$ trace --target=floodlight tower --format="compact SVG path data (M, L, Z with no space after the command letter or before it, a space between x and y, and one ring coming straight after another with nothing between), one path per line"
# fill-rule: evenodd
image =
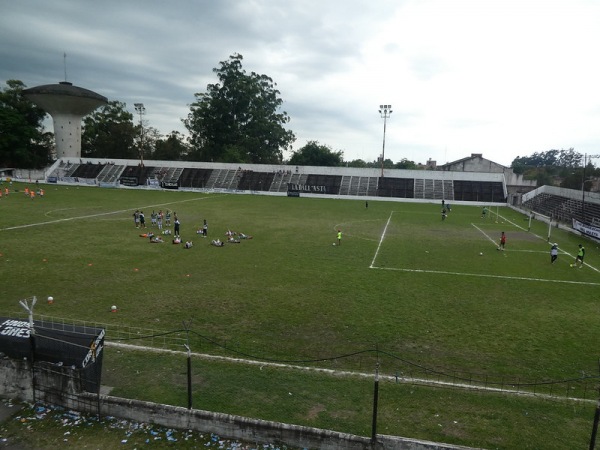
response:
M143 128L143 114L144 116L146 110L144 104L142 103L134 103L134 105L135 111L139 113L140 121L140 145L139 149L140 157L140 164L142 168L144 166L143 157L143 135L144 137Z
M68 157L81 158L81 119L99 107L108 103L107 98L87 89L75 86L71 82L64 81L57 84L44 85L23 90L24 96L52 115L57 154L58 158Z
M381 176L383 179L384 175L385 144L386 130L386 123L392 112L392 105L380 105L379 113L384 120L383 141L382 153L381 158Z

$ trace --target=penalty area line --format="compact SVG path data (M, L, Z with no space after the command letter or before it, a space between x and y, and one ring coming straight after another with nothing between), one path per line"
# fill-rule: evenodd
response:
M501 275L485 274L468 273L445 271L418 269L394 268L379 267L371 266L370 268L374 269L406 272L419 273L439 274L443 275L464 276L487 278L502 279L524 281L546 282L553 283L560 283L581 285L600 286L600 283L579 281L565 280L549 279L526 277L521 277Z
M475 228L481 233L490 241L493 243L491 244L497 245L493 238L492 238L479 227L473 223L470 224Z
M391 211L383 231L380 237L380 239L378 245L371 263L370 268L374 268L374 264L378 255L380 249L384 239L388 227L392 217L394 211Z

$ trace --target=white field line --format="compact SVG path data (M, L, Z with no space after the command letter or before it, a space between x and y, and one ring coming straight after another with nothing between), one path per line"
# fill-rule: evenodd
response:
M375 268L374 264L377 257L384 238L389 224L391 220L393 213L393 211L391 211L383 231L380 238L377 248L371 263L370 268Z
M394 268L386 267L376 267L372 266L371 268L382 270L399 271L405 272L424 273L449 275L458 276L464 276L486 278L505 279L509 280L530 281L541 282L560 283L580 285L600 286L599 282L572 281L568 280L562 280L538 278L510 276L487 274L467 273L446 271L417 269Z
M409 377L384 375L379 374L379 378L391 382L401 382L407 384L420 384L434 386L444 386L457 387L469 390L484 391L500 393L507 393L512 395L552 399L562 399L572 401L591 403L595 403L597 400L591 400L571 397L569 398L537 393L527 392L517 390L462 383L440 381ZM320 373L331 376L363 378L369 379L374 377L373 373L369 373L328 369L315 367L261 361L249 359L220 356L192 352L189 354L201 359L219 361L257 366L261 367L268 367ZM105 346L119 348L128 350L170 354L186 356L188 351L181 351L134 345L109 341L105 341Z
M473 223L470 224L475 228L482 234L490 241L492 242L492 244L496 245L496 243L493 238L492 238L480 228L476 225Z
M518 249L514 249L510 248L512 249L506 250L506 252L515 253L519 252L530 253L540 253L545 254L548 252L537 250ZM496 241L475 224L471 222L471 225L475 228L497 247L497 245ZM560 252L568 255L568 253L563 251ZM534 234L533 234L534 236L538 237L540 237Z
M83 219L94 218L122 213L131 211L133 209L129 208L130 209L119 210L107 212L67 218L51 220L52 221L41 222L29 224L10 227L0 228L0 231L6 231L26 228L38 226L41 226ZM196 201L208 199L210 197L200 197L196 198L154 205L142 206L135 209L147 209L174 204L178 204L192 201ZM64 209L70 209L69 207Z
M498 214L497 217L498 217L510 224L517 228L518 228L524 231L528 231L526 229L506 218ZM533 234L537 237L541 238L540 236Z
M600 283L594 282L573 281L565 280L548 279L525 277L508 276L488 274L464 273L445 271L417 269L410 269L383 267L375 266L375 262L384 238L386 231L391 219L392 214L390 214L374 256L369 268L374 269L398 271L406 272L440 274L448 275L465 276L514 280L525 281L546 282L582 285L600 286ZM473 223L470 224L484 235L484 236L497 247L496 241L483 231L483 230ZM528 231L527 230L499 215L507 222L524 231ZM598 269L586 263L585 265L598 272ZM567 251L562 253L571 256ZM533 234L535 236L543 240L540 236ZM510 251L514 252L515 250Z
M503 218L502 219L518 228L523 229L521 230L527 231L525 228L521 227L513 222L512 222L500 215L497 216L501 218ZM599 269L585 262L584 261L584 265L599 273L600 273ZM561 253L565 254L574 259L575 259L575 256L566 251L560 249ZM548 238L544 238L534 233L529 233L536 237L547 242ZM548 244L551 245L551 243Z

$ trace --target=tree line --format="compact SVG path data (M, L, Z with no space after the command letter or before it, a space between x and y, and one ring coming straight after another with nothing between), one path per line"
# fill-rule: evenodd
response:
M593 164L592 158L588 158L587 155L576 152L572 147L567 150L563 149L559 150L554 149L543 152L534 152L532 155L524 157L518 157L513 160L511 167L516 174L523 174L525 179L536 180L537 186L548 185L553 185L565 188L590 191L593 186L594 179L600 177L600 169Z
M285 127L290 121L289 113L281 110L283 100L274 80L266 75L244 71L242 54L234 54L213 69L217 82L208 84L204 92L196 93L188 115L182 121L189 134L185 136L176 130L164 135L142 120L138 121L123 102L111 101L84 117L82 123L81 152L82 158L166 160L173 161L198 161L240 163L364 167L381 167L381 161L343 160L343 153L315 140L309 141L301 149L293 151L289 160L284 160L284 151L291 150L296 138L293 132ZM5 87L0 89L0 165L4 167L35 168L45 167L53 161L54 151L53 133L44 130L46 113L21 94L26 87L20 80L8 80ZM405 159L397 163L387 158L383 164L385 168L414 169L418 165Z
M395 163L390 159L370 161L360 160L344 161L342 152L315 140L309 141L297 151L293 151L289 160L284 160L284 151L291 150L296 138L293 132L285 127L291 122L288 113L282 110L283 100L274 80L266 75L253 72L247 73L242 64L244 58L239 54L234 54L213 69L217 81L208 85L203 92L195 93L188 116L181 120L190 135L186 136L176 131L162 136L156 128L135 119L124 102L111 101L82 119L81 158L128 159L145 159L154 160L326 166L343 166L364 168L417 169L423 167L405 158ZM22 95L25 85L20 80L8 80L5 87L0 90L0 165L4 167L41 168L51 163L54 155L54 141L52 133L45 131L43 124L46 113ZM568 187L581 187L583 172L583 155L570 150L552 150L514 159L511 167L517 172L538 180L538 184L555 184L558 177ZM592 162L586 172L590 176L596 172Z

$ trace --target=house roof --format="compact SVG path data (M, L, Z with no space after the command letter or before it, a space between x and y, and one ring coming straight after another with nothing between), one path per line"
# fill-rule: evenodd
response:
M471 156L462 158L442 165L441 167L447 167L451 166L472 160L478 158L485 160L502 167L508 168L508 167L485 158L483 158L482 154L471 154Z

